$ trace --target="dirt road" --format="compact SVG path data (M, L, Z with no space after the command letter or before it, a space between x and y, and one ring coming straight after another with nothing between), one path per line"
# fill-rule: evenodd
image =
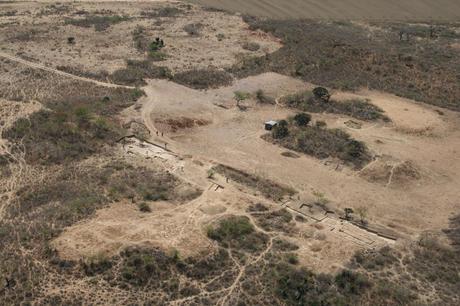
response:
M79 76L68 73L49 67L36 63L22 59L18 57L13 56L3 52L0 52L0 57L26 65L33 68L39 69L57 74L70 78L77 80L86 82L90 82L99 86L114 88L122 88L135 89L131 86L120 85L111 83L103 82L92 79Z

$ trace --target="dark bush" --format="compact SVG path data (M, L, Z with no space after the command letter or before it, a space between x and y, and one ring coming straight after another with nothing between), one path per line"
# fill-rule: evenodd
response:
M110 16L106 16L90 15L92 16L87 16L81 19L66 19L64 23L68 24L81 27L89 27L94 26L96 31L104 31L110 27L111 25L126 21L130 18L123 16L116 15Z
M372 285L369 281L364 275L353 272L349 270L345 270L338 274L335 278L335 282L339 289L346 294L356 294L354 295L362 294L362 291L370 287Z
M147 203L143 202L142 202L138 204L138 207L141 212L147 213L152 211L150 207Z
M316 301L311 299L312 291L314 296L315 286L315 281L313 273L303 268L298 270L296 269L290 269L282 274L277 281L277 286L276 291L278 296L282 298L288 305L314 305Z
M254 216L258 226L268 232L273 231L283 232L288 233L292 232L295 226L295 222L290 222L294 219L291 213L285 209L281 209L276 211L264 213L265 214L258 214Z
M218 227L214 229L210 228L208 231L208 237L214 240L221 241L236 239L240 238L242 236L250 234L254 232L254 228L247 217L231 217L226 219L225 219L220 222Z
M153 65L150 61L145 60L141 61L135 60L127 60L127 67L122 69L117 70L109 76L112 81L119 84L140 86L146 84L145 80L146 78L155 79L167 79L171 78L171 74L170 70L166 67L157 66Z
M329 92L326 88L322 87L315 87L312 92L316 98L321 99L325 101L329 101L330 97L330 93Z
M284 126L279 124L273 128L272 133L272 137L275 139L281 139L287 137L289 134L289 130L287 126Z
M274 104L276 103L274 98L266 95L263 90L259 89L258 91L257 89L256 96L257 102L261 103L262 104Z
M172 258L168 257L165 253L159 250L155 249L128 248L121 253L122 260L121 273L121 280L136 286L144 286L148 285L154 288L158 288L162 281L169 279L172 275L174 270L175 262Z
M308 125L311 120L311 115L310 115L306 113L299 113L295 115L293 119L295 119L294 120L298 126L304 126Z
M112 268L113 264L108 258L102 257L96 257L92 258L89 258L88 260L81 262L82 268L84 270L85 274L89 276L93 276L104 272Z
M282 134L282 138L275 131L262 137L265 139L277 143L289 149L296 151L305 153L316 157L322 159L330 157L336 157L358 168L360 168L372 159L364 143L352 139L349 134L339 129L328 129L317 127L306 126L302 127L294 126L288 126L283 128L284 124L278 126L277 129L282 128L286 130Z

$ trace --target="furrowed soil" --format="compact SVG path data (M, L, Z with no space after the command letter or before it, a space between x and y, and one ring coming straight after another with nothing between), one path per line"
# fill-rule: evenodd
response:
M189 0L189 2L196 3L218 9L220 9L252 15L281 19L296 18L342 20L374 20L401 21L452 20L454 21L460 19L460 4L454 0L431 1L427 0L391 0L387 1L373 0L292 0L287 2L282 0L236 0L232 1L212 0Z

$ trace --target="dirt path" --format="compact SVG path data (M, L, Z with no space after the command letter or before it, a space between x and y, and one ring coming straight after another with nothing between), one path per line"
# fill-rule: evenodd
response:
M77 80L86 82L90 82L99 86L114 88L124 88L133 89L136 87L130 86L120 85L111 83L103 82L88 78L78 76L68 73L49 67L47 67L38 63L31 62L8 54L0 51L0 57L13 61L26 65L33 68L39 69L57 74Z

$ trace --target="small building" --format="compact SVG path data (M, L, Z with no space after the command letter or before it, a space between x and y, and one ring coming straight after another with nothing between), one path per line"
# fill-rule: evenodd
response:
M278 122L273 120L265 122L265 130L270 131L276 126L278 125Z

